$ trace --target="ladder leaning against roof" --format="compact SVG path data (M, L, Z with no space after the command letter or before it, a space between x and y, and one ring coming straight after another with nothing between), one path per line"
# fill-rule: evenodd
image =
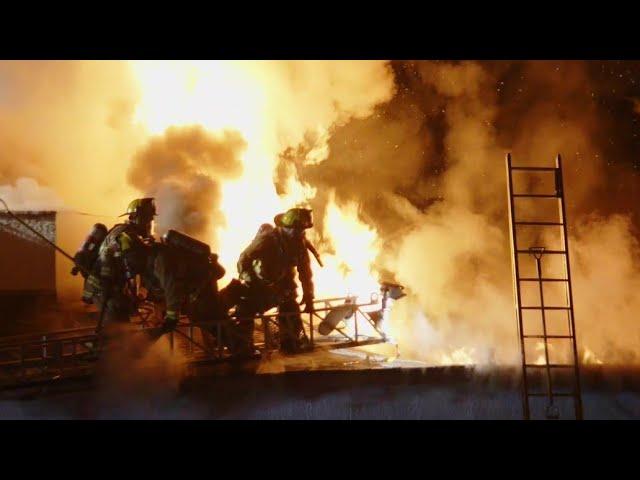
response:
M510 153L506 158L509 204L510 230L515 301L522 365L522 388L524 419L541 418L555 419L571 415L576 419L582 419L582 405L573 303L561 156L557 155L555 167L513 166ZM553 218L541 218L522 220L516 219L516 211L553 213ZM560 288L563 299L562 305L550 305L545 303L545 296L550 297L549 293L558 293ZM539 246L551 241L553 232L559 236L555 246ZM526 186L528 191L514 191L514 184ZM552 274L550 270L563 270L561 274ZM532 188L537 185L548 187L543 190ZM557 259L562 264L559 269ZM537 354L538 359L531 358Z

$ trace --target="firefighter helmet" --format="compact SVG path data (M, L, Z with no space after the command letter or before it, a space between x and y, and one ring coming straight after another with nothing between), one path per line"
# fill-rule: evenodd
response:
M146 218L150 220L157 215L156 209L155 202L154 198L139 198L141 199L136 199L130 202L125 213L119 216L129 215L129 217Z
M311 209L303 208L293 208L284 213L276 215L273 222L278 226L283 227L304 229L313 228L313 217Z

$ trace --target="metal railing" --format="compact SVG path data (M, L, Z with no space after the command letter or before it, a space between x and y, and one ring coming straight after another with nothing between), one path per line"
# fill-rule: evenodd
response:
M147 335L155 341L166 336L171 353L180 350L187 362L219 362L235 359L228 346L229 340L239 335L238 327L245 323L254 322L253 337L254 357L268 356L279 347L279 322L291 316L301 316L304 335L308 340L309 350L347 348L387 342L387 337L371 312L379 312L380 301L377 294L372 294L368 300L358 303L356 297L339 297L314 300L314 310L310 313L269 311L263 314L251 317L238 317L233 314L227 318L195 323L183 316L173 331L163 332L161 324L154 320L156 308L151 304L143 304L122 335ZM96 334L94 326L0 338L0 389L39 380L54 379L85 373L106 349L119 347L118 336L110 336L108 341ZM349 305L350 315L336 325L328 335L321 335L317 328L334 308Z
M257 355L266 355L279 348L278 336L279 324L285 318L301 316L304 335L308 340L309 349L324 348L345 348L387 342L387 337L370 313L364 308L379 305L378 295L373 293L367 302L356 303L356 297L339 297L315 300L313 311L309 313L293 312L279 312L275 309L252 317L238 317L232 314L228 319L194 323L182 320L173 331L168 333L170 347L175 348L177 339L187 342L186 348L188 354L201 353L213 360L233 357L225 344L225 335L239 336L237 327L243 323L254 322L259 323L254 330L254 345ZM349 317L353 332L348 332L344 320L333 329L338 335L319 335L318 327L333 309L347 304L351 310ZM209 335L214 335L214 341L200 343L195 339L198 329L203 338ZM368 333L362 332L365 324L368 328Z

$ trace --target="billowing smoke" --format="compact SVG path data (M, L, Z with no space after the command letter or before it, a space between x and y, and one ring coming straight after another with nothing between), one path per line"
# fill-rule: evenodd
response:
M220 209L221 181L238 177L242 171L240 156L246 148L246 143L238 132L226 131L214 135L198 126L169 128L164 135L151 138L147 145L134 156L128 175L130 183L147 195L156 197L159 215L157 219L157 233L161 234L170 228L177 229L206 241L213 238L212 224L219 227L225 223L225 215Z
M0 185L12 184L20 177L34 178L41 186L50 187L70 209L116 216L134 191L123 179L132 154L144 137L144 131L133 120L138 93L129 68L126 63L91 61L6 61L0 63L0 175Z
M638 177L628 158L635 152L630 127L638 118L636 98L614 90L607 71L622 67L599 62L319 62L141 63L134 66L117 62L0 62L0 185L16 190L19 177L33 178L40 187L51 188L68 208L117 216L131 199L144 194L157 196L159 208L158 229L177 228L221 245L223 262L232 264L260 224L296 200L307 200L315 210L317 244L323 253L335 248L323 219L333 200L340 207L356 205L359 219L375 230L382 245L375 266L379 277L404 283L410 296L398 303L392 327L405 354L435 360L462 348L477 360L513 360L517 355L507 215L504 155L511 151L515 164L552 164L555 154L563 153L579 342L600 357L628 362L640 341L633 325L640 271L638 259ZM84 231L65 246L75 248ZM534 214L533 208L524 206L520 214ZM307 190L296 192L299 181Z
M72 253L95 221L113 224L131 199L146 194L157 195L160 213L158 229L180 228L215 244L216 234L226 249L221 258L231 264L255 232L255 227L295 200L279 201L271 179L278 152L309 137L330 139L330 128L370 115L374 106L390 99L393 93L392 70L383 62L155 62L32 61L0 62L0 185L14 185L18 178L27 177L52 190L63 200L67 213L59 216L59 244ZM69 287L68 264L59 262L58 286ZM156 173L157 161L186 168L185 173L172 169ZM222 192L220 186L242 174L233 189ZM80 285L76 278L71 296L79 296ZM76 216L73 211L88 212L97 216ZM139 165L154 166L150 171L140 171ZM247 143L246 155L240 139ZM225 215L221 214L220 196Z
M316 150L309 155L309 160L322 159L333 129L351 120L370 116L375 106L390 99L394 92L393 73L385 62L377 61L350 62L346 61L275 61L167 62L139 61L132 64L141 85L142 95L137 110L139 119L159 135L171 126L200 125L210 132L220 132L226 129L239 131L247 143L247 148L241 157L243 169L240 179L224 182L222 204L226 219L226 226L219 226L220 258L228 264L234 264L243 248L249 243L259 225L272 220L275 214L305 200L308 196L295 180L295 169L284 166L293 181L274 184L272 180L279 153L311 139Z
M60 210L63 206L63 201L54 190L49 187L39 185L37 181L31 178L18 177L13 184L4 185L0 185L0 196L8 205L10 209L17 211Z
M518 357L512 290L504 153L512 152L515 164L552 164L556 153L564 154L571 250L574 256L574 294L579 343L610 361L620 357L611 353L626 351L625 362L640 341L632 326L633 312L639 311L634 298L640 276L637 241L622 192L633 192L635 177L627 166L604 171L604 159L613 128L593 98L603 94L586 62L411 62L394 64L399 93L368 118L352 121L333 131L325 161L310 164L303 159L314 147L312 143L284 152L280 163L294 166L298 177L318 189L314 207L320 211L332 191L338 202L358 201L361 219L376 228L385 245L377 263L379 272L406 285L410 296L404 304L398 303L392 328L405 354L435 361L455 349L463 349L477 361L513 361ZM520 215L536 214L532 206L523 205L517 210ZM281 179L286 178L287 168L280 167ZM599 292L599 283L608 285ZM600 213L596 222L591 216Z
M145 137L144 129L134 122L135 105L138 100L138 91L128 65L120 62L88 61L2 61L0 68L0 184L10 209L26 209L59 210L64 205L64 212L58 215L57 242L73 255L94 222L113 223L137 192L126 182L125 176L131 157ZM78 299L82 286L78 279L69 275L70 263L59 255L57 263L57 277L58 295ZM108 216L77 215L76 211Z
M638 314L640 310L640 297L637 292L640 287L640 247L637 230L632 224L628 215L616 214L606 217L595 214L581 216L575 223L575 232L571 239L574 243L571 247L574 282L574 290L576 317L579 339L602 360L623 364L638 363L638 346L640 342L640 330L638 326Z

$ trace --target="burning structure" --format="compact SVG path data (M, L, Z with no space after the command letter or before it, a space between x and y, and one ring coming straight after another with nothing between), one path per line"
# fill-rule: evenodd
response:
M640 93L634 85L640 66L632 62L382 62L3 62L0 69L13 102L0 101L0 135L9 148L0 155L3 197L18 191L20 177L34 178L39 189L50 188L64 204L79 210L116 216L129 199L145 194L158 200L157 236L175 228L210 244L224 266L231 267L262 221L297 204L312 207L318 220L311 237L326 267L313 266L319 297L356 294L364 298L379 288L378 281L403 284L406 296L394 309L386 327L404 355L432 365L516 365L519 361L517 328L513 318L506 184L502 159L508 150L517 158L535 161L564 152L568 218L578 340L577 355L582 363L637 365L640 273L636 126ZM73 252L87 230L70 224L61 245ZM59 286L79 297L79 285L68 280Z

